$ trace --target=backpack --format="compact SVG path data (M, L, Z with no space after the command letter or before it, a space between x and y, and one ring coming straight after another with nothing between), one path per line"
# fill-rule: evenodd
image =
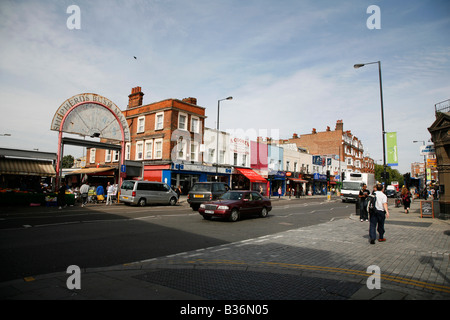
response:
M375 212L376 195L374 194L372 195L370 195L368 200L367 207L367 212L371 214Z

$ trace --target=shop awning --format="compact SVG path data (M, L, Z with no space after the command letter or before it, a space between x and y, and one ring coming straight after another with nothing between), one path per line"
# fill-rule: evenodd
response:
M287 179L295 182L307 183L309 181L298 178L289 178Z
M56 172L53 166L52 162L46 161L31 160L19 159L6 158L4 159L0 159L0 174L23 175L39 176L52 177L56 176Z
M101 168L86 168L78 170L76 170L66 174L66 175L81 174L92 174L104 172L117 169L118 168L110 167L105 167Z
M251 169L240 168L236 168L238 172L242 174L248 178L251 182L261 182L266 183L267 181L267 180L257 173Z

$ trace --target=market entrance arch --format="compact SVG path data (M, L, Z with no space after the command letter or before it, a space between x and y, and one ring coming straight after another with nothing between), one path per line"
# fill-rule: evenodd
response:
M83 93L74 96L63 102L54 115L51 125L51 130L59 132L58 139L58 147L56 169L56 185L59 186L61 175L61 167L64 145L68 144L86 147L93 147L119 151L119 168L124 164L125 156L125 144L130 141L130 132L128 124L125 117L120 109L110 100L97 94L91 93ZM63 137L63 133L75 134L86 137L100 138L101 142L89 141ZM119 186L123 175L119 175Z

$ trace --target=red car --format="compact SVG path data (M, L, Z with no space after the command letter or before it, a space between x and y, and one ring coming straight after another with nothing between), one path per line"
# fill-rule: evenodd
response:
M208 220L214 217L228 218L231 221L237 221L241 216L258 214L262 217L266 217L272 208L271 202L269 199L265 198L255 191L251 191L233 190L234 191L229 191L220 197L219 200L207 202L200 205L198 212L202 215L204 219Z

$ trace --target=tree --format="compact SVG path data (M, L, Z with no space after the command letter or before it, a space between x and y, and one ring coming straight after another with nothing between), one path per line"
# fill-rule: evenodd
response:
M386 166L386 171L388 174L387 185L388 185L393 181L398 181L398 182L401 187L404 183L404 179L403 175L401 175L397 169L393 169L389 166ZM384 182L384 180L382 177L382 173L384 172L383 167L383 165L381 165L375 164L375 180L376 180L380 182Z
M72 167L74 163L74 157L71 155L67 155L63 157L62 162L62 168L72 168Z

